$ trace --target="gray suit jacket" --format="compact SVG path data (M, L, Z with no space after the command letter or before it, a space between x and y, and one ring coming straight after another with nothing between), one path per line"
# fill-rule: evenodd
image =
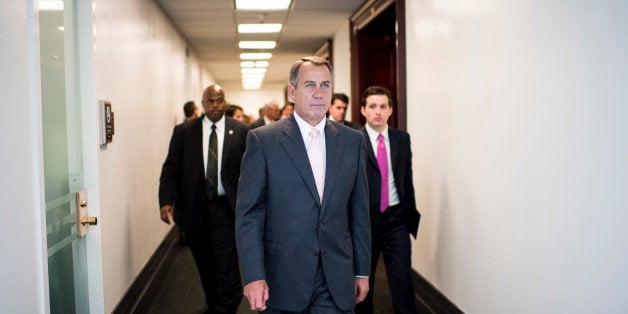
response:
M327 121L325 128L326 150L326 173L323 200L321 205L303 139L293 115L267 126L252 130L247 136L247 148L242 162L236 213L236 239L244 285L263 278L268 282L270 298L266 305L277 310L300 311L306 308L311 298L320 255L327 283L336 304L343 310L351 310L355 305L355 275L368 276L370 271L371 240L365 165L366 140L361 133L335 122Z

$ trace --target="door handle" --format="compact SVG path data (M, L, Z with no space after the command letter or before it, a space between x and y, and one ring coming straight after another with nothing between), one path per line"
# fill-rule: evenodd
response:
M97 225L97 217L82 217L80 221L82 225Z
M78 204L76 212L77 212L77 221L80 222L77 226L77 233L79 237L83 237L87 234L89 226L92 225L97 225L98 221L97 217L90 217L87 215L88 209L87 194L85 190L81 190L76 193L77 199L77 204Z

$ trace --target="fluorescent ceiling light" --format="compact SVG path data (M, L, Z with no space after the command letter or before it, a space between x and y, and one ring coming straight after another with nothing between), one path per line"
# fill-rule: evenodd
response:
M269 62L267 61L256 61L254 66L260 68L264 68L269 66Z
M255 74L253 73L260 74L260 73L262 74L266 73L266 68L242 68L241 71L242 74Z
M242 74L242 80L249 79L263 79L265 76L265 74L261 73L246 73Z
M282 28L282 24L276 23L261 23L257 24L238 24L238 33L276 33L280 32Z
M264 80L242 80L242 84L251 85L261 85L263 81Z
M258 89L262 84L263 80L247 80L243 79L242 81L242 85L245 86L256 86Z
M261 84L259 85L244 85L243 83L243 89L248 90L256 90L261 89Z
M240 41L239 44L239 48L244 49L274 49L276 46L276 41Z
M287 10L291 4L291 0L262 0L264 1L256 0L235 0L236 10Z
M44 10L47 11L61 11L64 9L64 5L63 1L59 0L39 0L38 2L38 6L40 11Z
M241 53L240 55L240 59L245 60L266 60L271 58L273 54L269 53Z
M253 61L242 61L244 62L240 62L242 63L240 64L242 68L251 68L255 67L255 62Z
M261 87L262 83L261 81L259 82L244 82L243 80L242 84L243 88L248 89L258 89Z

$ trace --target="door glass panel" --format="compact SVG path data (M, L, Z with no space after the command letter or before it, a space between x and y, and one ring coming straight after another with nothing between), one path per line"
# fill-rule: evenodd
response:
M44 166L49 289L51 313L89 313L88 304L85 239L77 237L76 216L76 192L83 187L80 105L76 86L78 69L76 54L75 24L76 18L73 1L50 1L39 0L40 53L41 69L41 90Z

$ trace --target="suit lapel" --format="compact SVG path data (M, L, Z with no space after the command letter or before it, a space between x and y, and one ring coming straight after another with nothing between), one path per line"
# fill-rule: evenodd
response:
M388 130L389 140L390 144L391 156L391 163L392 163L391 167L393 170L393 174L395 178L399 178L399 172L397 171L396 164L396 160L398 160L399 149L400 145L399 143L400 139L394 129L392 129L389 125Z
M304 142L297 123L294 117L290 116L283 130L283 136L280 141L282 146L289 157L296 167L303 179L308 189L318 205L320 205L320 202L313 174L306 151Z
M192 126L192 131L191 133L192 139L191 143L194 143L193 148L197 166L204 178L205 175L205 168L203 154L203 145L202 126L203 116L195 121Z
M224 168L229 157L230 148L232 143L233 129L233 124L229 117L225 117L225 126L223 144L222 151L221 172Z
M367 145L367 158L374 168L379 170L379 167L374 152L369 135L365 128L364 127L361 129L365 137Z
M339 169L343 151L344 143L339 137L339 131L327 120L325 129L326 153L326 169L324 189L323 199L323 203L325 206L330 198L337 176Z

